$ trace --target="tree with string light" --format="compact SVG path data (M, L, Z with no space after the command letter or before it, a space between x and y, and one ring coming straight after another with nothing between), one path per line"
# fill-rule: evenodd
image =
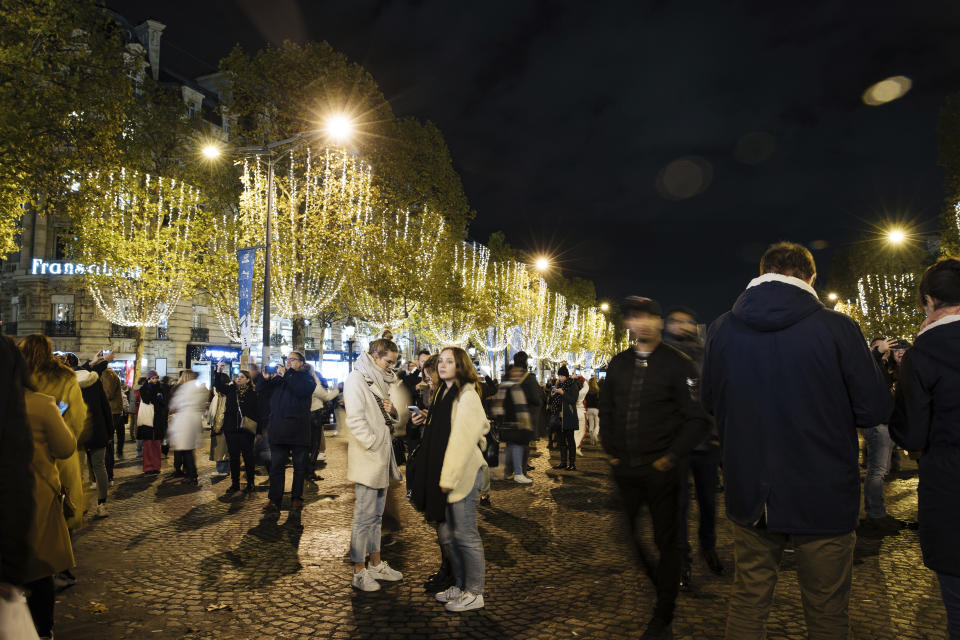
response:
M438 345L452 345L465 347L475 332L489 326L492 315L486 291L489 250L482 245L459 241L454 241L449 262L441 258L440 264L445 266L429 289L428 294L419 316L419 331L431 342Z

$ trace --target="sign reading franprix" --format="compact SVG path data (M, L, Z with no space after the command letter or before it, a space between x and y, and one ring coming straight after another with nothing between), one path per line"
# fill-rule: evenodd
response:
M141 268L116 272L109 264L86 264L61 261L48 261L35 257L32 261L31 275L77 275L92 274L109 276L114 274L126 277L139 277L143 274Z

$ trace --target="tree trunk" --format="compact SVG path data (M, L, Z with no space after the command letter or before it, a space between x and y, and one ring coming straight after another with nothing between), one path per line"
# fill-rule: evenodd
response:
M304 318L292 318L292 342L293 349L304 353L305 343L305 333L306 327Z
M145 338L145 327L139 325L136 329L136 334L134 344L135 361L134 372L134 385L138 382L142 374L142 365L141 367Z

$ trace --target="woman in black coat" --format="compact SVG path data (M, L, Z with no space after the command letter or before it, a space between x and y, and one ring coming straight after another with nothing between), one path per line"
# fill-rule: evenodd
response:
M919 535L925 565L937 573L947 614L950 640L960 639L960 547L955 542L960 527L960 382L960 259L946 258L927 268L919 285L921 304L927 317L913 347L905 354L901 363L894 415L890 424L890 433L896 443L909 451L919 451Z
M242 456L246 477L246 492L251 493L254 489L254 480L255 460L253 447L256 434L261 432L261 426L258 421L260 415L257 394L251 382L250 375L247 371L241 371L237 376L235 382L230 380L228 375L224 373L225 363L221 363L214 381L217 392L223 395L225 406L223 424L223 432L225 436L229 453L232 483L225 493L229 495L240 490L240 462Z

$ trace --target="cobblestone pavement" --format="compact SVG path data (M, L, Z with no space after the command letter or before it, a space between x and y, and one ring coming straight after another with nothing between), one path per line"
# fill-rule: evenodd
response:
M328 438L329 466L322 473L324 480L307 486L302 529L287 522L286 511L278 523L259 519L266 486L251 497L224 498L229 481L210 482L212 466L201 449L201 489L192 489L169 477L172 459L165 460L161 476L142 476L138 460L122 460L109 501L110 517L94 521L75 536L78 584L57 596L57 639L62 640L129 638L497 638L638 638L652 612L652 587L634 565L608 473L609 463L595 448L578 461L579 472L553 471L542 440L531 487L495 480L491 507L481 507L480 528L486 551L486 609L462 614L447 613L421 585L440 563L435 533L404 501L398 501L403 529L389 536L383 557L405 574L404 580L368 594L351 589L348 550L353 504L352 486L345 479L346 443L343 437ZM853 633L855 638L945 638L945 616L933 573L922 567L916 532L904 531L898 537L858 541L851 605ZM675 631L676 638L721 639L733 561L730 525L721 518L718 552L728 568L728 578L713 577L699 558L694 558L694 589L679 598ZM794 564L787 553L769 624L769 638L806 638ZM908 473L886 485L890 513L904 519L915 520L917 479Z

